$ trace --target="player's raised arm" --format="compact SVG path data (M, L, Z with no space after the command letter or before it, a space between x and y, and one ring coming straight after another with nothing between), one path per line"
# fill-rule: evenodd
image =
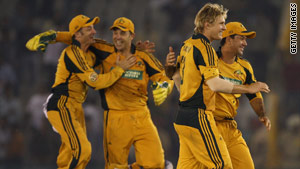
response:
M50 43L54 43L56 39L56 31L52 30L48 30L50 31L43 32L39 34L34 36L34 37L27 41L26 46L30 51L40 51L45 52L46 49L48 44Z

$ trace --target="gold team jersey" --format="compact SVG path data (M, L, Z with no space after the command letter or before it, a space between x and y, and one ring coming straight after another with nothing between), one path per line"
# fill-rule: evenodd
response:
M233 64L229 64L225 63L222 59L219 59L219 64L218 66L220 74L220 77L234 84L235 85L241 85L255 83L256 81L253 71L252 67L248 61L238 56ZM237 113L237 109L239 105L239 98L242 94L233 94L217 93L216 98L216 110L213 112L214 116L223 118L225 117L229 118L233 118ZM246 95L250 101L254 99L255 98L262 98L262 96L260 92L259 93L253 94L246 94ZM218 51L219 56L221 55L220 51L219 53Z
M171 82L166 76L163 67L159 61L154 56L149 53L142 51L136 49L134 45L132 45L131 52L136 58L136 64L124 72L121 78L115 83L111 86L100 91L102 105L105 110L136 110L147 105L148 97L147 87L149 80L154 82L165 81ZM101 73L107 73L116 68L117 52L113 45L101 40L97 40L95 44L94 44L89 48L96 56L95 62L93 66L95 69L99 69ZM57 36L56 41L61 42L70 43L71 35L67 32L57 32ZM121 60L125 58L124 56L120 55Z
M164 69L159 61L152 55L148 53L142 51L136 50L134 46L132 45L131 51L134 56L136 56L136 64L124 72L121 78L115 84L108 88L104 89L100 91L102 104L103 108L107 110L109 109L116 110L134 110L138 109L147 105L148 95L147 88L149 80L154 82L161 81L170 81L165 75ZM107 56L102 62L99 67L101 72L105 73L110 71L114 69L116 65L116 61L118 53L115 51ZM124 56L120 55L120 59L124 59ZM102 49L96 46L95 47L101 51Z
M180 107L187 107L200 108L206 110L213 111L215 108L215 93L210 89L206 83L208 79L215 77L219 75L217 64L218 64L218 59L217 55L215 51L211 45L209 40L205 36L201 34L196 34L184 42L183 46L181 49L180 54L177 60L177 66L179 69L181 78L180 91Z
M64 49L59 59L56 74L55 81L52 87L52 93L61 95L65 95L76 100L77 102L82 103L85 101L87 93L88 86L89 86L96 90L105 88L111 85L120 78L124 71L121 67L117 67L112 71L105 74L97 74L92 68L96 62L96 55L89 50L86 53L81 50L79 46L80 46L79 42L74 40L73 44Z

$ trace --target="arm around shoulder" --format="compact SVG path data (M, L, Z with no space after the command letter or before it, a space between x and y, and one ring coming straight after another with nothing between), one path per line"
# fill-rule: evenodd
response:
M225 80L218 77L214 77L212 78L207 80L206 82L210 89L216 92L229 93L238 94L249 93L266 92L266 93L270 92L269 88L267 85L267 84L261 82L257 82L250 85L234 85L231 83Z

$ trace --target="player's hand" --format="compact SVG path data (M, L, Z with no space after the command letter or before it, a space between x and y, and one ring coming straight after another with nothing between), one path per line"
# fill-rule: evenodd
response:
M269 93L270 91L269 87L266 83L260 82L255 82L257 83L252 83L252 84L248 86L249 92L249 93L253 94L258 92L262 92Z
M165 66L165 71L166 75L169 79L173 79L172 78L176 70L176 59L175 52L174 52L172 47L170 45L169 49L169 53L167 54Z
M30 39L26 44L27 49L29 49L31 51L40 51L45 52L46 48L49 43L54 43L56 38L56 31L52 30L51 30L44 32L37 35Z
M259 117L259 120L264 124L268 131L272 130L271 129L271 122L267 116L261 116L263 117Z
M136 57L134 56L133 55L122 60L120 60L120 55L117 55L116 65L120 67L124 70L126 70L133 66L136 62Z
M169 53L168 53L166 58L166 62L165 66L175 66L176 65L175 61L176 63L176 58L175 53L172 47L170 45L169 47Z
M155 43L153 42L149 42L151 41L147 40L143 42L141 41L136 42L136 47L137 49L145 51L149 53L154 53L155 51Z
M151 86L153 89L153 96L155 105L158 106L164 102L169 94L171 93L171 86L168 82L164 81L165 82L154 82Z

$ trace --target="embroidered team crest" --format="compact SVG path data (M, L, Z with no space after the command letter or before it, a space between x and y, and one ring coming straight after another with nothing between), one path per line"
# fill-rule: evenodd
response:
M142 66L142 63L143 62L139 61L135 64L138 66Z
M90 81L95 82L96 81L98 77L97 73L93 72L89 75L89 77Z
M125 22L123 19L119 19L119 23L122 24L126 23Z
M236 70L234 73L234 74L237 78L241 78L240 77L242 74L241 70Z

